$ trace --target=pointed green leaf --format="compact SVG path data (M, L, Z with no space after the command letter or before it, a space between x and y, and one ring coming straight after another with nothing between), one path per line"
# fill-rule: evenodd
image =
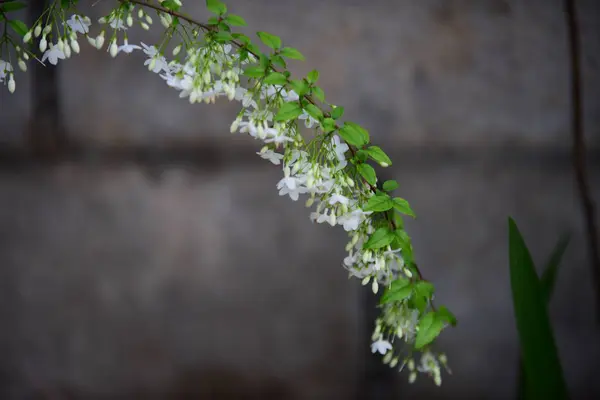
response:
M437 312L438 317L444 322L445 322L453 326L456 326L457 322L457 320L453 313L452 313L444 306L440 306Z
M305 60L304 56L296 49L291 47L285 47L281 49L280 54L285 57L292 59Z
M312 84L317 82L317 81L319 77L319 73L317 70L313 70L308 73L307 78L306 78L308 82Z
M516 323L520 340L527 390L527 396L532 399L566 399L568 395L562 372L559 358L540 283L527 247L514 221L509 217L509 249L510 277Z
M339 119L344 113L344 107L338 106L333 106L333 108L331 112L331 117L335 120Z
M219 15L221 15L227 12L227 8L225 4L218 0L206 0L206 5L208 10L213 13ZM165 6L164 5L164 1L161 5Z
M392 161L391 160L387 155L380 147L376 146L371 146L366 150L371 158L378 163L383 166L388 166L392 165Z
M363 246L364 249L376 249L384 247L388 245L392 242L394 238L394 234L387 228L379 228L371 235L367 241Z
M319 101L324 102L325 100L325 96L324 92L320 87L316 86L312 88L312 93Z
M291 120L297 117L302 114L302 109L297 102L287 102L289 103L284 103L280 109L275 117L275 121L286 121Z
M240 16L233 14L229 14L225 19L226 22L232 26L245 26L247 25L245 20Z
M14 11L22 9L26 7L25 3L14 1L10 1L12 2L8 2L0 3L0 11L8 13Z
M281 41L280 37L274 35L266 32L257 32L257 34L261 41L267 46L273 49L279 49L281 46Z
M366 211L383 212L393 208L393 203L391 199L388 195L383 195L379 196L378 195L370 197L365 207L363 207L363 210Z
M418 325L417 332L415 340L415 349L420 350L425 346L431 343L440 333L444 327L444 323L441 319L437 317L436 313L432 311L427 314L420 320Z
M362 164L357 165L357 170L362 177L371 185L375 185L377 180L375 170L369 165L364 163Z
M394 180L388 180L384 182L382 186L383 190L388 191L392 191L398 188L399 186L398 182Z
M290 85L295 92L300 96L302 96L308 93L309 87L308 83L304 80L303 79L301 80L294 80L290 81Z
M380 300L380 304L394 301L398 302L403 300L407 298L411 295L413 288L410 281L408 279L400 278L393 281L391 285L384 293Z
M277 72L273 72L268 75L265 78L263 82L267 84L278 85L284 85L288 82L287 81L286 77L281 73Z
M263 67L257 66L253 66L245 69L243 73L246 76L254 78L261 77L265 75L265 70Z
M356 147L360 147L364 146L367 142L365 139L365 137L360 130L356 129L356 128L353 124L349 122L345 122L343 126L339 130L341 136L347 143L352 145Z
M398 211L402 213L410 216L415 217L415 215L411 208L409 204L406 200L399 197L395 197L393 200L394 204L394 208Z

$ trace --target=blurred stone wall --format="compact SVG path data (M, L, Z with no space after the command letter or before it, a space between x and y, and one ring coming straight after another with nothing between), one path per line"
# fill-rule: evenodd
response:
M342 399L356 397L364 376L365 320L359 283L347 280L342 267L344 232L309 223L306 208L277 195L278 168L251 156L259 148L252 140L227 133L239 105L224 100L215 105L190 105L142 66L142 53L111 59L107 53L83 46L82 54L60 65L62 104L68 135L85 148L154 149L142 162L108 160L94 153L50 166L4 162L0 171L0 337L2 398L194 398L193 393L209 398ZM425 275L437 285L437 298L456 312L461 325L445 333L439 344L449 355L453 373L439 390L424 380L410 387L399 374L399 393L409 398L512 398L515 389L517 350L506 257L506 217L515 216L539 265L565 230L573 234L550 309L564 366L574 399L600 394L594 374L600 365L599 329L593 320L593 301L580 207L570 163L568 53L562 1L447 0L395 1L234 1L227 2L231 11L245 17L251 29L275 33L304 53L308 61L291 65L297 75L317 67L329 102L346 106L346 115L369 129L375 142L384 146L396 164L384 172L400 182L400 194L408 199L419 216L408 228ZM589 146L591 182L595 198L600 199L599 59L600 7L594 0L578 1L582 27L586 133ZM21 73L15 96L0 90L0 144L16 153L25 148L24 133L31 118L28 79ZM129 40L153 43L159 35L134 31ZM188 2L191 15L206 16L199 2ZM100 17L110 2L98 2L89 16Z

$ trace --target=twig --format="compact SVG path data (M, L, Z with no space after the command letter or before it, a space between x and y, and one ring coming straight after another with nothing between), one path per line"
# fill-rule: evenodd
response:
M581 53L578 20L574 0L565 0L565 8L569 40L571 76L571 102L572 108L571 117L573 145L572 151L573 159L573 165L578 187L584 215L589 251L591 269L596 299L596 310L598 322L600 323L600 253L598 245L598 230L595 219L594 203L590 191L586 166L586 155L583 120L583 99L581 83L582 72L580 63Z

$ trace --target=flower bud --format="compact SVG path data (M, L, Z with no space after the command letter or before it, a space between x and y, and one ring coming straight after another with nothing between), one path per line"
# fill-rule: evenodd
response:
M71 47L72 48L74 52L78 54L80 52L80 48L77 40L76 39L72 39L70 43Z
M140 24L143 29L147 31L150 29L149 25L143 22Z
M110 54L113 58L117 56L118 52L118 47L116 43L116 41L113 41L110 46L109 49Z
M63 52L65 51L64 46L63 40L61 39L59 39L57 43L57 47L59 50L59 51Z
M391 360L390 365L391 368L395 368L397 365L399 361L399 359L400 358L396 357Z
M64 50L65 56L67 59L71 57L71 49L67 42L64 42Z
M95 39L97 49L101 49L103 47L104 41L104 31L103 31L96 37L96 41Z
M391 360L393 356L393 352L389 351L388 351L383 358L383 363L386 364L390 363Z
M98 19L98 22L101 24L106 24L107 22L107 21L106 17L102 17Z
M330 217L330 218L329 222L331 226L335 226L336 222L336 217L334 211L332 210Z
M144 17L144 12L142 8L141 7L138 11L138 18L140 18L140 19Z
M131 15L132 14L129 14L126 19L126 22L129 27L131 27L133 24L133 19Z
M29 56L27 53L23 53L22 55L24 60L27 61L28 61L30 57Z
M372 285L372 290L374 294L377 294L379 286L377 281L378 280L374 279Z
M410 384L414 383L415 382L417 377L417 373L415 372L411 372L409 376L409 380L408 380Z
M151 19L150 15L147 15L146 14L145 19L148 24L152 24L153 22L152 17Z
M16 84L14 78L14 74L10 74L10 78L8 82L8 89L10 93L14 93L16 88Z
M26 43L27 43L31 40L32 36L32 32L30 29L25 35L23 38L23 42Z
M21 59L18 60L18 65L20 69L24 72L28 71L27 70L27 66L25 62Z
M181 49L182 45L181 44L177 46L173 49L173 53L172 51L173 56L177 56L179 53Z
M89 36L87 36L87 41L88 39L89 44L96 48L97 48L97 46L96 39Z
M410 359L408 362L408 368L410 371L414 371L415 367L415 364L413 359Z
M389 166L390 165L385 162L381 162L380 165L385 168Z
M306 208L307 207L311 207L313 205L314 201L314 197L310 197L305 203ZM350 249L346 250L349 251L349 250Z
M52 26L50 25L48 25L44 27L43 31L42 31L44 35L46 35L50 33L52 29Z
M40 25L37 25L34 29L34 35L35 37L39 37L41 33L42 29Z
M363 279L361 282L362 285L364 286L368 284L370 280L370 276L368 276L364 278Z
M42 39L40 40L39 47L40 52L45 52L47 48L47 41L45 36L42 36Z

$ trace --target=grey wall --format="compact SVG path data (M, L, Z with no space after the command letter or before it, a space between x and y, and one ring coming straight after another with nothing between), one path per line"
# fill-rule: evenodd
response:
M191 392L263 398L338 399L355 397L364 375L365 319L358 282L348 281L342 267L344 233L309 221L306 208L276 195L279 169L252 157L258 144L227 132L238 104L190 105L143 67L141 53L112 59L86 45L82 54L60 65L61 97L68 135L86 148L154 148L154 158L143 162L115 161L104 152L51 165L3 162L0 174L0 306L3 398L114 398L120 395L172 398ZM561 1L444 0L408 1L228 1L230 10L245 17L252 29L274 32L306 55L308 61L291 66L298 75L317 67L329 102L346 106L346 115L368 128L375 142L383 145L396 164L385 172L400 182L401 190L419 216L408 225L424 275L436 284L438 301L455 310L461 324L443 335L439 347L447 351L453 371L440 390L424 380L410 387L399 374L399 393L409 398L512 398L516 379L517 342L510 300L506 251L506 216L514 215L540 265L564 230L573 234L550 310L573 399L600 395L595 373L600 365L599 329L593 320L593 300L580 206L570 164L568 48ZM585 123L590 155L591 182L595 198L600 199L599 59L600 8L596 1L579 1L584 55ZM18 154L30 116L27 77L21 73L15 96L0 90L0 142ZM139 32L129 38L150 43L159 35ZM89 13L98 18L107 7L102 1ZM207 16L200 5L187 8L192 15ZM192 158L218 160L217 166Z

